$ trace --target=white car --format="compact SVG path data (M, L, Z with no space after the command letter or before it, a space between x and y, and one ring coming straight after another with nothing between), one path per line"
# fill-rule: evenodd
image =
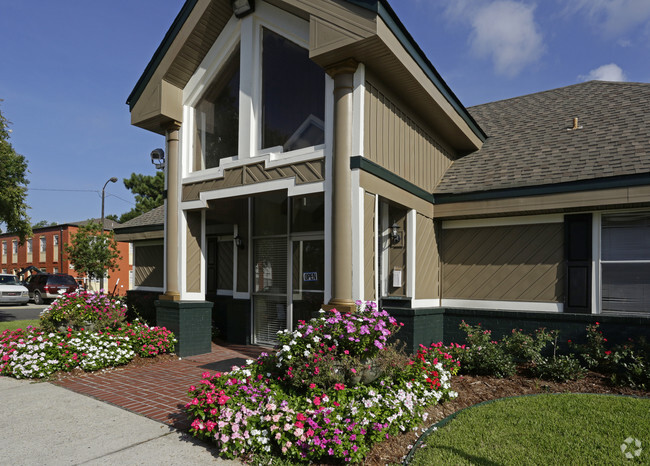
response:
M25 286L21 285L16 276L9 274L0 274L0 304L17 304L26 305L29 301L28 289Z

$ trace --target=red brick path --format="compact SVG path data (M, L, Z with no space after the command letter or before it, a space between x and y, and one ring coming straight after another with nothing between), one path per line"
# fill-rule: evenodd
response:
M196 385L201 379L201 374L205 372L228 371L234 365L244 365L246 359L255 359L261 352L270 350L260 347L241 345L213 345L210 353L138 367L127 367L75 377L68 377L52 383L78 393L87 395L184 431L190 426L182 409L189 400L187 393L190 385Z

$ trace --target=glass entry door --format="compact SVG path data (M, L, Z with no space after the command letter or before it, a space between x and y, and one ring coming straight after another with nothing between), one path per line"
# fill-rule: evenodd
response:
M292 245L292 328L296 329L297 323L301 320L307 321L317 315L323 303L324 295L324 240L320 238L293 238Z
M274 346L277 342L277 332L286 329L288 324L287 304L287 236L275 238L262 238L254 240L254 270L253 299L255 343Z

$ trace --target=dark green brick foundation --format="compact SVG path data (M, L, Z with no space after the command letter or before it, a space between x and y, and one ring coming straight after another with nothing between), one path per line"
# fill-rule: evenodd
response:
M580 344L585 341L586 327L591 324L600 323L600 329L610 344L624 344L630 339L637 340L641 337L650 338L650 316L620 315L603 315L518 311L448 308L435 308L415 309L405 306L396 305L392 300L388 300L380 307L404 324L396 338L406 344L406 351L416 352L420 344L427 346L434 342L455 343L465 344L465 334L459 327L463 321L474 326L480 323L483 328L491 331L494 339L500 339L514 329L520 329L526 333L532 333L540 327L559 331L558 344L565 348L568 339Z
M165 327L173 332L177 338L176 353L181 357L209 353L211 349L212 311L213 303L202 301L175 301L157 300L156 304L157 325Z

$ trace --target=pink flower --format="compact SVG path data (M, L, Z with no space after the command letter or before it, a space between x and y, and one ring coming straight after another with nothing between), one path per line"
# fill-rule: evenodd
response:
M319 406L321 403L321 398L319 397L314 397L313 401L314 405Z
M334 385L334 389L338 391L339 390L344 390L345 388L345 386L341 383L337 383Z

